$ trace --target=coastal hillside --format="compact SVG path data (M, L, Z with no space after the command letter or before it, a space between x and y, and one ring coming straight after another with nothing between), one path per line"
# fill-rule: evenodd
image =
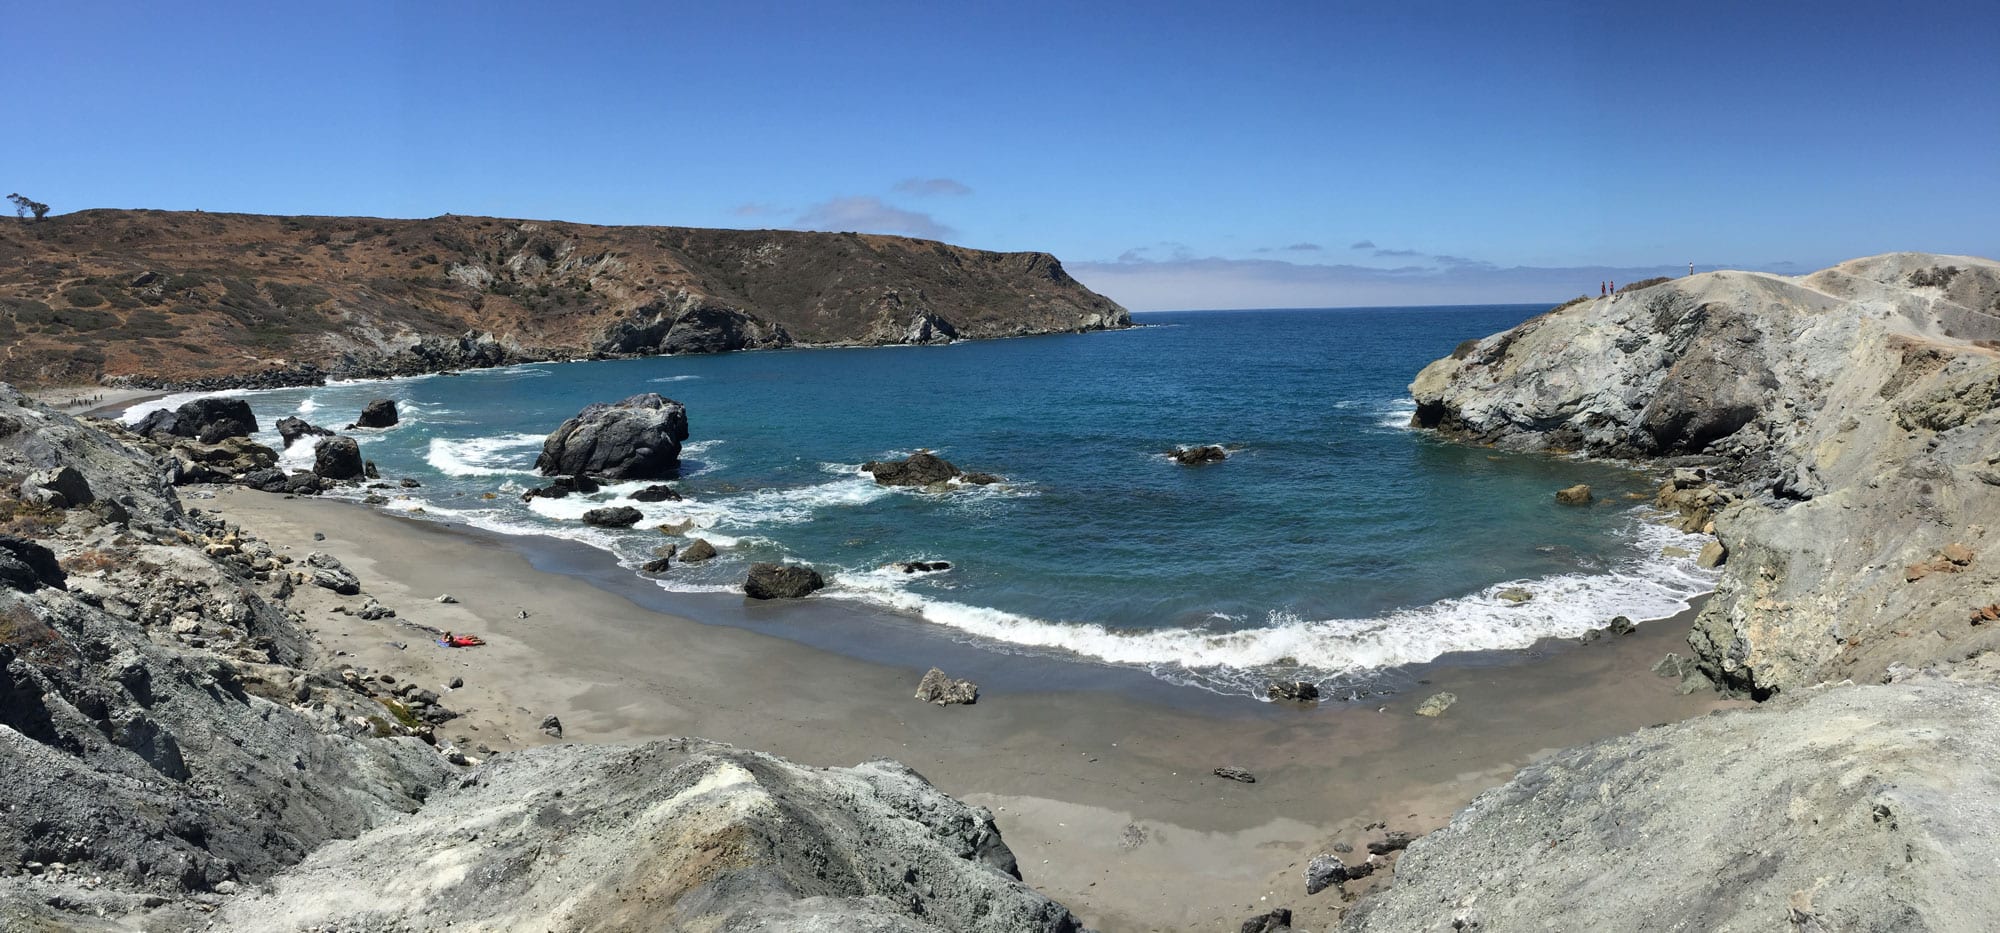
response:
M137 210L88 210L0 228L0 379L22 387L122 381L142 385L263 386L314 383L327 376L385 376L547 359L724 351L797 345L886 345L1083 331L1129 326L1125 309L1079 284L1047 253L999 253L886 235L593 225L448 215L424 220L278 216Z
M1701 672L1720 685L1760 696L1848 678L1878 680L1900 667L1950 662L2000 646L2000 550L2000 302L2000 263L1972 257L1898 253L1855 260L1800 278L1741 272L1706 273L1556 309L1501 334L1468 343L1423 370L1412 385L1418 425L1451 437L1512 447L1634 458L1685 468L1660 501L1693 531L1711 528L1721 541L1722 578L1689 639Z

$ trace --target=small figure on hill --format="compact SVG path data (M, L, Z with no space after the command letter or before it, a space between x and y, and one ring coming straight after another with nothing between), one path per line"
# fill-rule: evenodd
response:
M1608 290L1606 282L1600 280L1600 298L1606 297L1608 294Z
M1694 273L1694 265L1691 261L1688 265L1688 275L1692 276Z

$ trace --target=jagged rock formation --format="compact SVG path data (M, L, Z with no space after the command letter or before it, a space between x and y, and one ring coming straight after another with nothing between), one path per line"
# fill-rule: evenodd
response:
M1366 898L1342 920L1346 933L1425 931L1615 930L1645 933L1685 930L1980 930L2000 913L2000 897L1990 883L2000 825L2000 775L1989 764L2000 751L2000 688L1934 681L1807 691L1757 709L1687 721L1559 753L1475 800L1446 827L1413 843L1396 866L1395 886Z
M716 930L1075 931L1069 912L1023 885L988 813L939 794L910 769L885 761L832 772L692 739L631 748L559 746L475 762L437 737L434 726L455 716L431 691L352 669L322 652L288 602L305 586L365 597L365 582L327 553L294 558L179 502L172 482L188 482L179 446L136 436L109 422L77 422L0 385L0 787L0 929L315 929L452 928L615 929L647 924ZM266 468L254 485L285 493L319 481ZM364 597L358 616L387 619L395 610ZM32 500L14 494L30 476L51 495ZM543 731L560 739L561 723L549 716Z
M0 340L19 343L0 363L0 379L23 385L91 383L106 379L201 389L315 384L330 376L377 377L575 357L722 351L795 345L925 343L1129 327L1126 310L1077 283L1046 253L992 253L899 236L595 225L450 216L418 220L90 210L0 230L0 267L17 271L0 281Z
M669 478L678 474L680 448L689 435L685 406L654 393L644 393L613 403L594 403L563 423L547 437L535 466L543 475L592 476L615 480Z
M1862 259L1799 278L1740 272L1708 273L1558 309L1504 333L1469 342L1424 370L1412 386L1419 424L1454 437L1533 449L1567 450L1705 466L1733 500L1714 511L1713 524L1727 557L1719 587L1701 615L1690 641L1705 675L1758 696L1845 677L1878 678L1894 663L1950 662L2000 645L2000 626L1968 622L2000 579L2000 442L2000 263L1976 258L1899 253ZM1964 548L1968 560L1938 562L1946 547Z
M910 768L884 760L836 770L802 767L774 757L701 740L674 739L637 746L567 746L540 748L500 757L429 801L419 813L354 840L327 846L265 891L233 902L219 919L229 928L279 931L427 928L571 930L682 929L693 930L1069 933L1080 926L1068 911L1019 882L1014 856L1000 838L988 812L945 797Z

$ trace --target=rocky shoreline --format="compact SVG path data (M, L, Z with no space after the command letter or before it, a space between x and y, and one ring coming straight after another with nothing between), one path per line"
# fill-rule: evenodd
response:
M1414 381L1415 425L1464 442L1632 459L1677 469L1658 500L1684 528L1714 532L1722 578L1688 634L1691 660L1669 655L1656 670L1765 700L1765 707L1656 729L1566 752L1484 795L1443 830L1413 844L1394 885L1345 918L1342 930L1687 929L1981 929L2000 904L1969 866L2000 865L1989 748L2000 683L1992 605L2000 546L1989 534L2000 514L2000 411L2000 262L1901 252L1856 260L1801 278L1734 272L1707 273L1559 308L1431 364Z

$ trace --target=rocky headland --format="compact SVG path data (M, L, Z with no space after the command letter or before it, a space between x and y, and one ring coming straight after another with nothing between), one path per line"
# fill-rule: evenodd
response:
M1458 440L1557 453L1623 458L1672 470L1658 497L1664 519L1718 539L1703 556L1722 576L1687 638L1691 658L1667 657L1658 671L1764 700L1762 707L1654 729L1562 753L1523 772L1408 849L1393 886L1345 917L1345 930L1977 930L2000 908L1980 878L2000 862L1991 761L2000 665L1995 663L2000 505L2000 263L1970 257L1902 253L1859 259L1800 278L1731 271L1701 274L1561 307L1503 333L1465 343L1415 379L1416 425Z
M422 220L277 216L136 210L87 210L0 232L0 337L14 345L0 362L0 379L23 388L101 383L198 389L261 388L477 368L543 360L711 352L790 346L919 344L1129 327L1126 309L1078 283L1047 253L996 253L901 237L864 234L604 226L449 215Z

